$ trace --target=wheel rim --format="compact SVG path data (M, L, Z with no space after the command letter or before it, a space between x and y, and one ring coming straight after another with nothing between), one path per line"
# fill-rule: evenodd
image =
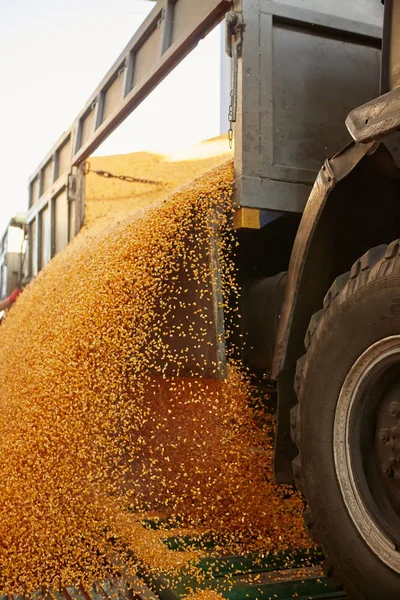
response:
M337 405L334 424L333 441L336 472L344 501L354 524L365 541L374 553L389 567L400 574L400 353L400 336L392 336L381 340L368 348L358 359L349 372L342 386Z

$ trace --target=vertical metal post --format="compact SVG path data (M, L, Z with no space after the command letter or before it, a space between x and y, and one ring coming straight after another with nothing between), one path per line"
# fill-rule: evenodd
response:
M233 11L242 13L242 20L245 26L240 54L238 58L237 90L237 116L234 130L235 144L236 202L240 203L247 194L245 187L248 177L256 179L260 174L260 153L259 136L260 124L259 120L260 88L259 58L260 44L259 36L260 0L234 0ZM246 181L242 175L247 175ZM242 65L246 65L245 70Z
M50 203L49 201L50 221L50 256L52 259L55 254L55 220L56 202L56 198L51 198Z
M95 116L94 121L94 130L96 130L101 124L103 120L104 110L104 105L105 95L104 91L101 91L97 97L96 100Z
M227 132L229 128L229 112L231 85L231 62L226 52L225 43L225 36L223 27L219 25L221 41L220 39L221 47L221 77L220 100L220 133L222 134Z
M126 60L126 66L124 74L124 79L123 94L125 98L132 89L134 84L135 59L136 55L135 50L130 51Z
M174 4L169 0L166 6L163 11L162 17L163 21L163 29L161 51L161 56L168 50L171 45L173 38L173 20L175 4Z
M42 222L41 213L39 212L35 218L36 234L36 238L35 242L36 246L36 265L32 260L33 270L33 275L39 272L41 268L41 248L42 226Z
M382 47L381 84L381 95L393 89L400 86L400 0L385 0L384 25Z
M82 119L84 118L82 116L77 122L75 126L75 132L73 136L73 148L72 155L73 155L78 152L82 144L83 123Z

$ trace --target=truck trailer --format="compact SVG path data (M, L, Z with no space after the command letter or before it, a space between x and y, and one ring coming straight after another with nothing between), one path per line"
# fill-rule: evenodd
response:
M241 359L261 382L268 379L276 389L275 479L280 483L295 483L306 499L305 521L312 537L324 549L327 573L351 598L397 600L400 594L400 280L399 202L400 182L398 129L400 125L400 0L353 0L201 0L159 0L89 99L70 128L65 131L29 179L28 250L24 282L29 282L81 229L85 211L85 166L87 158L216 24L226 19L226 50L231 59L232 80L229 139L234 141L235 179L235 226L238 243L237 264L241 294ZM215 311L214 334L215 352L225 356L216 340L224 327L223 311ZM215 376L223 377L224 364Z

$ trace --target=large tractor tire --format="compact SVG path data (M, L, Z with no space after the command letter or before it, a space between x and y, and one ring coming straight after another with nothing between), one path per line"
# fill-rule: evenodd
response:
M306 354L299 360L296 376L296 389L299 402L292 411L292 434L300 452L293 464L297 484L306 497L308 505L305 520L312 536L324 549L326 556L326 573L353 598L360 600L399 600L400 596L400 239L388 245L384 245L371 249L353 265L351 271L337 278L325 297L323 309L313 316L305 338Z

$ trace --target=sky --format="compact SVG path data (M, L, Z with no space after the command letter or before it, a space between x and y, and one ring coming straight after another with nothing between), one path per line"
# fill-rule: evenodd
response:
M1 118L0 175L2 181L0 199L0 234L14 213L27 210L28 201L27 184L30 176L64 130L68 129L89 97L153 6L153 2L145 0L13 0L0 0L0 68L1 78L0 111ZM118 154L151 149L156 151L175 150L217 135L221 132L220 116L221 30L217 28L193 51L96 151L98 155Z

